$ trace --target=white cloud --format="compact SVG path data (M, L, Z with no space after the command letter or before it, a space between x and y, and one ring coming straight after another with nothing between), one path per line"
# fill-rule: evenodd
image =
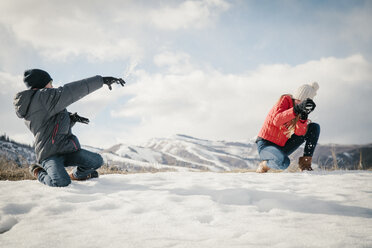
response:
M13 75L9 73L0 71L0 93L4 95L11 95L16 93L17 92L25 89L25 84L21 83L23 82L23 78L19 75Z
M167 30L174 30L190 28L202 28L211 24L211 21L220 13L227 10L229 8L229 4L222 0L203 0L201 1L185 1L177 6L173 7L167 6L156 10L150 11L149 16L150 22L156 27Z
M1 12L0 24L12 31L17 39L30 45L37 50L44 57L51 60L65 60L79 56L84 56L91 60L104 61L109 61L128 58L135 60L141 59L145 54L144 41L154 38L142 30L147 26L163 29L173 30L189 28L202 28L212 23L219 13L227 9L229 5L221 0L185 1L176 6L170 6L165 4L155 7L142 5L133 1L113 1L109 3L102 1L52 1L39 0L20 3L12 1L0 1Z
M365 123L372 124L370 118L366 119L364 115L368 113L372 100L367 95L372 95L372 65L359 54L345 58L338 59L331 57L309 62L295 66L283 65L263 65L253 71L238 75L224 74L210 68L187 70L183 73L168 71L163 74L150 74L143 71L137 71L138 82L128 87L125 93L133 95L132 99L112 113L114 117L136 118L142 121L134 129L130 138L127 133L121 137L125 139L139 137L144 139L156 136L167 136L176 133L184 133L204 138L233 140L251 138L257 134L270 108L277 100L281 94L291 93L302 84L318 80L320 87L315 100L318 106L315 112L311 116L312 120L320 123L323 131L321 139L327 142L356 142L364 135L363 142L370 142L372 133L357 129L358 123ZM356 125L352 128L342 122L345 117ZM159 56L158 62L163 65L171 61L178 65L177 56L166 63L160 63ZM353 110L354 102L358 100L358 111Z
M15 95L18 91L25 90L25 86L23 83L21 76L14 75L4 72L0 71L0 114L1 118L0 125L0 131L1 135L4 132L13 139L29 144L33 144L32 135L24 124L22 120L17 117L15 111L13 104L13 99Z
M155 55L154 60L154 64L159 67L167 68L168 72L176 74L177 73L183 73L190 72L196 69L194 67L190 62L191 58L187 53L181 52L176 53L167 51L159 54Z
M15 9L13 5L6 5L8 12L0 18L2 24L10 26L16 37L21 40L30 44L36 49L45 57L49 59L65 59L79 55L83 55L93 60L112 60L123 57L140 57L142 52L141 49L133 39L120 33L111 32L105 27L110 25L110 18L105 19L96 16L98 10L85 9L84 6L65 4L72 9L67 10L65 5L61 4L56 1L39 1L39 4L35 3L31 7L27 4L19 6ZM53 14L59 12L57 16Z
M372 121L369 117L372 104L372 64L360 55L356 55L344 58L324 58L293 66L283 64L263 65L254 70L241 74L225 74L209 67L198 67L186 54L166 52L156 57L156 62L164 68L164 73L151 73L134 69L136 83L132 83L122 88L118 87L112 90L101 89L69 107L69 111L76 111L92 120L89 126L78 126L73 129L84 144L106 147L115 142L129 142L142 141L154 137L162 137L182 133L210 139L240 140L254 137L258 132L269 110L281 94L291 93L302 84L318 80L320 88L315 99L317 107L310 117L321 125L322 131L320 142L349 143L366 143L371 141L372 137L369 131ZM1 112L2 119L0 129L12 137L28 143L32 140L31 134L20 119L16 117L12 103L13 95L24 88L21 77L2 72L0 76ZM175 65L186 68L183 72L170 70ZM182 62L189 66L183 67ZM111 118L107 112L111 112Z

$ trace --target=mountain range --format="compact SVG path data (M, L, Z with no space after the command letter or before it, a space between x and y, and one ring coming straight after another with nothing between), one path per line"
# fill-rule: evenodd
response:
M215 141L200 139L182 134L178 134L168 138L154 138L141 145L118 144L106 149L87 146L83 146L85 149L96 152L102 155L107 167L130 172L151 171L213 171L217 172L224 171L255 170L259 162L259 158L254 140L249 140L236 142L222 141ZM326 145L319 144L313 157L313 161L314 167L329 169L367 169L372 168L372 144L362 145L338 145L334 144ZM0 141L0 156L8 160L12 160L21 166L25 166L36 161L35 154L32 147L2 138ZM296 167L296 162L301 155L303 149L298 149L295 153L291 155L291 167Z

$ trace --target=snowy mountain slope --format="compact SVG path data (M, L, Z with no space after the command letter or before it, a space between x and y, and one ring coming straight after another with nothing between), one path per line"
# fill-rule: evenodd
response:
M187 172L171 173L145 173L122 175L107 175L83 182L74 182L66 188L51 188L34 181L0 181L0 247L51 247L58 248L72 247L77 248L100 247L131 247L142 248L171 247L184 248L188 247L219 248L234 247L238 248L263 247L283 248L292 247L350 247L357 248L372 247L372 171L335 172L278 173L259 174L253 173L191 173Z
M120 156L116 154L104 152L101 154L105 162L108 166L113 166L118 167L129 172L148 171L186 171L181 167L177 167L169 165L160 164L156 162L150 162L139 160L132 159L125 156Z
M232 143L221 141L213 141L203 140L184 135L177 135L171 138L153 139L147 143L147 146L159 151L184 158L191 162L196 162L207 165L209 169L213 171L228 170L239 168L255 168L258 157L256 151L256 147L251 143L244 144L244 146L238 143Z
M188 168L193 170L206 171L229 171L239 169L255 169L259 161L256 145L253 140L249 140L241 142L213 141L200 139L185 135L180 134L167 138L156 138L152 139L140 146L126 145L120 144L102 152L102 156L108 152L136 161L140 161L146 163L155 163L163 165L170 165L179 168ZM362 145L319 145L314 153L313 162L313 168L333 168L333 162L332 151L334 151L339 168L346 169L367 169L372 167L372 144ZM293 165L297 165L298 157L302 156L303 149L298 149L295 153L290 156ZM362 168L357 166L362 160ZM113 159L110 164L116 164Z
M14 161L16 163L21 166L24 164L30 164L35 162L36 160L36 156L34 151L32 147L26 145L11 141L0 140L0 156L3 156L5 159Z
M258 158L255 145L251 143L238 143L219 141L213 141L203 140L184 135L176 135L170 138L156 138L152 139L141 146L130 146L122 144L113 146L112 148L105 150L101 153L104 157L108 153L115 154L121 157L137 161L190 168L194 170L211 171L229 171L235 169L252 169L256 167L258 162ZM116 162L110 157L111 164Z
M88 146L83 146L84 149L101 154L104 160L106 165L110 167L116 167L122 170L130 172L144 172L149 171L153 172L160 171L184 171L184 168L175 167L171 165L167 165L158 163L153 157L159 156L155 152L145 148L141 147L131 146L119 144L108 149L104 149L96 148Z

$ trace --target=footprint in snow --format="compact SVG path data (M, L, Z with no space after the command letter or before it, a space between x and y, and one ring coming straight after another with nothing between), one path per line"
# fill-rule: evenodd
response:
M31 203L27 204L20 204L10 203L3 207L2 210L5 213L3 214L14 215L25 214L31 211L31 209L36 205Z
M6 233L7 232L13 228L18 222L15 217L2 217L4 218L0 219L0 234Z

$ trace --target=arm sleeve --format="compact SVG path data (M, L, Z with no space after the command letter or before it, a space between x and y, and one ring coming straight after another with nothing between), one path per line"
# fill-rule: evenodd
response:
M102 87L103 83L103 78L100 76L93 77L69 83L61 87L54 89L45 89L41 97L41 101L44 106L47 110L50 117L61 111L71 104L79 100L85 96L89 94Z
M277 106L277 108L274 114L273 123L275 126L279 127L296 117L294 113L292 104L291 103L291 99L288 97L282 97L279 102Z

